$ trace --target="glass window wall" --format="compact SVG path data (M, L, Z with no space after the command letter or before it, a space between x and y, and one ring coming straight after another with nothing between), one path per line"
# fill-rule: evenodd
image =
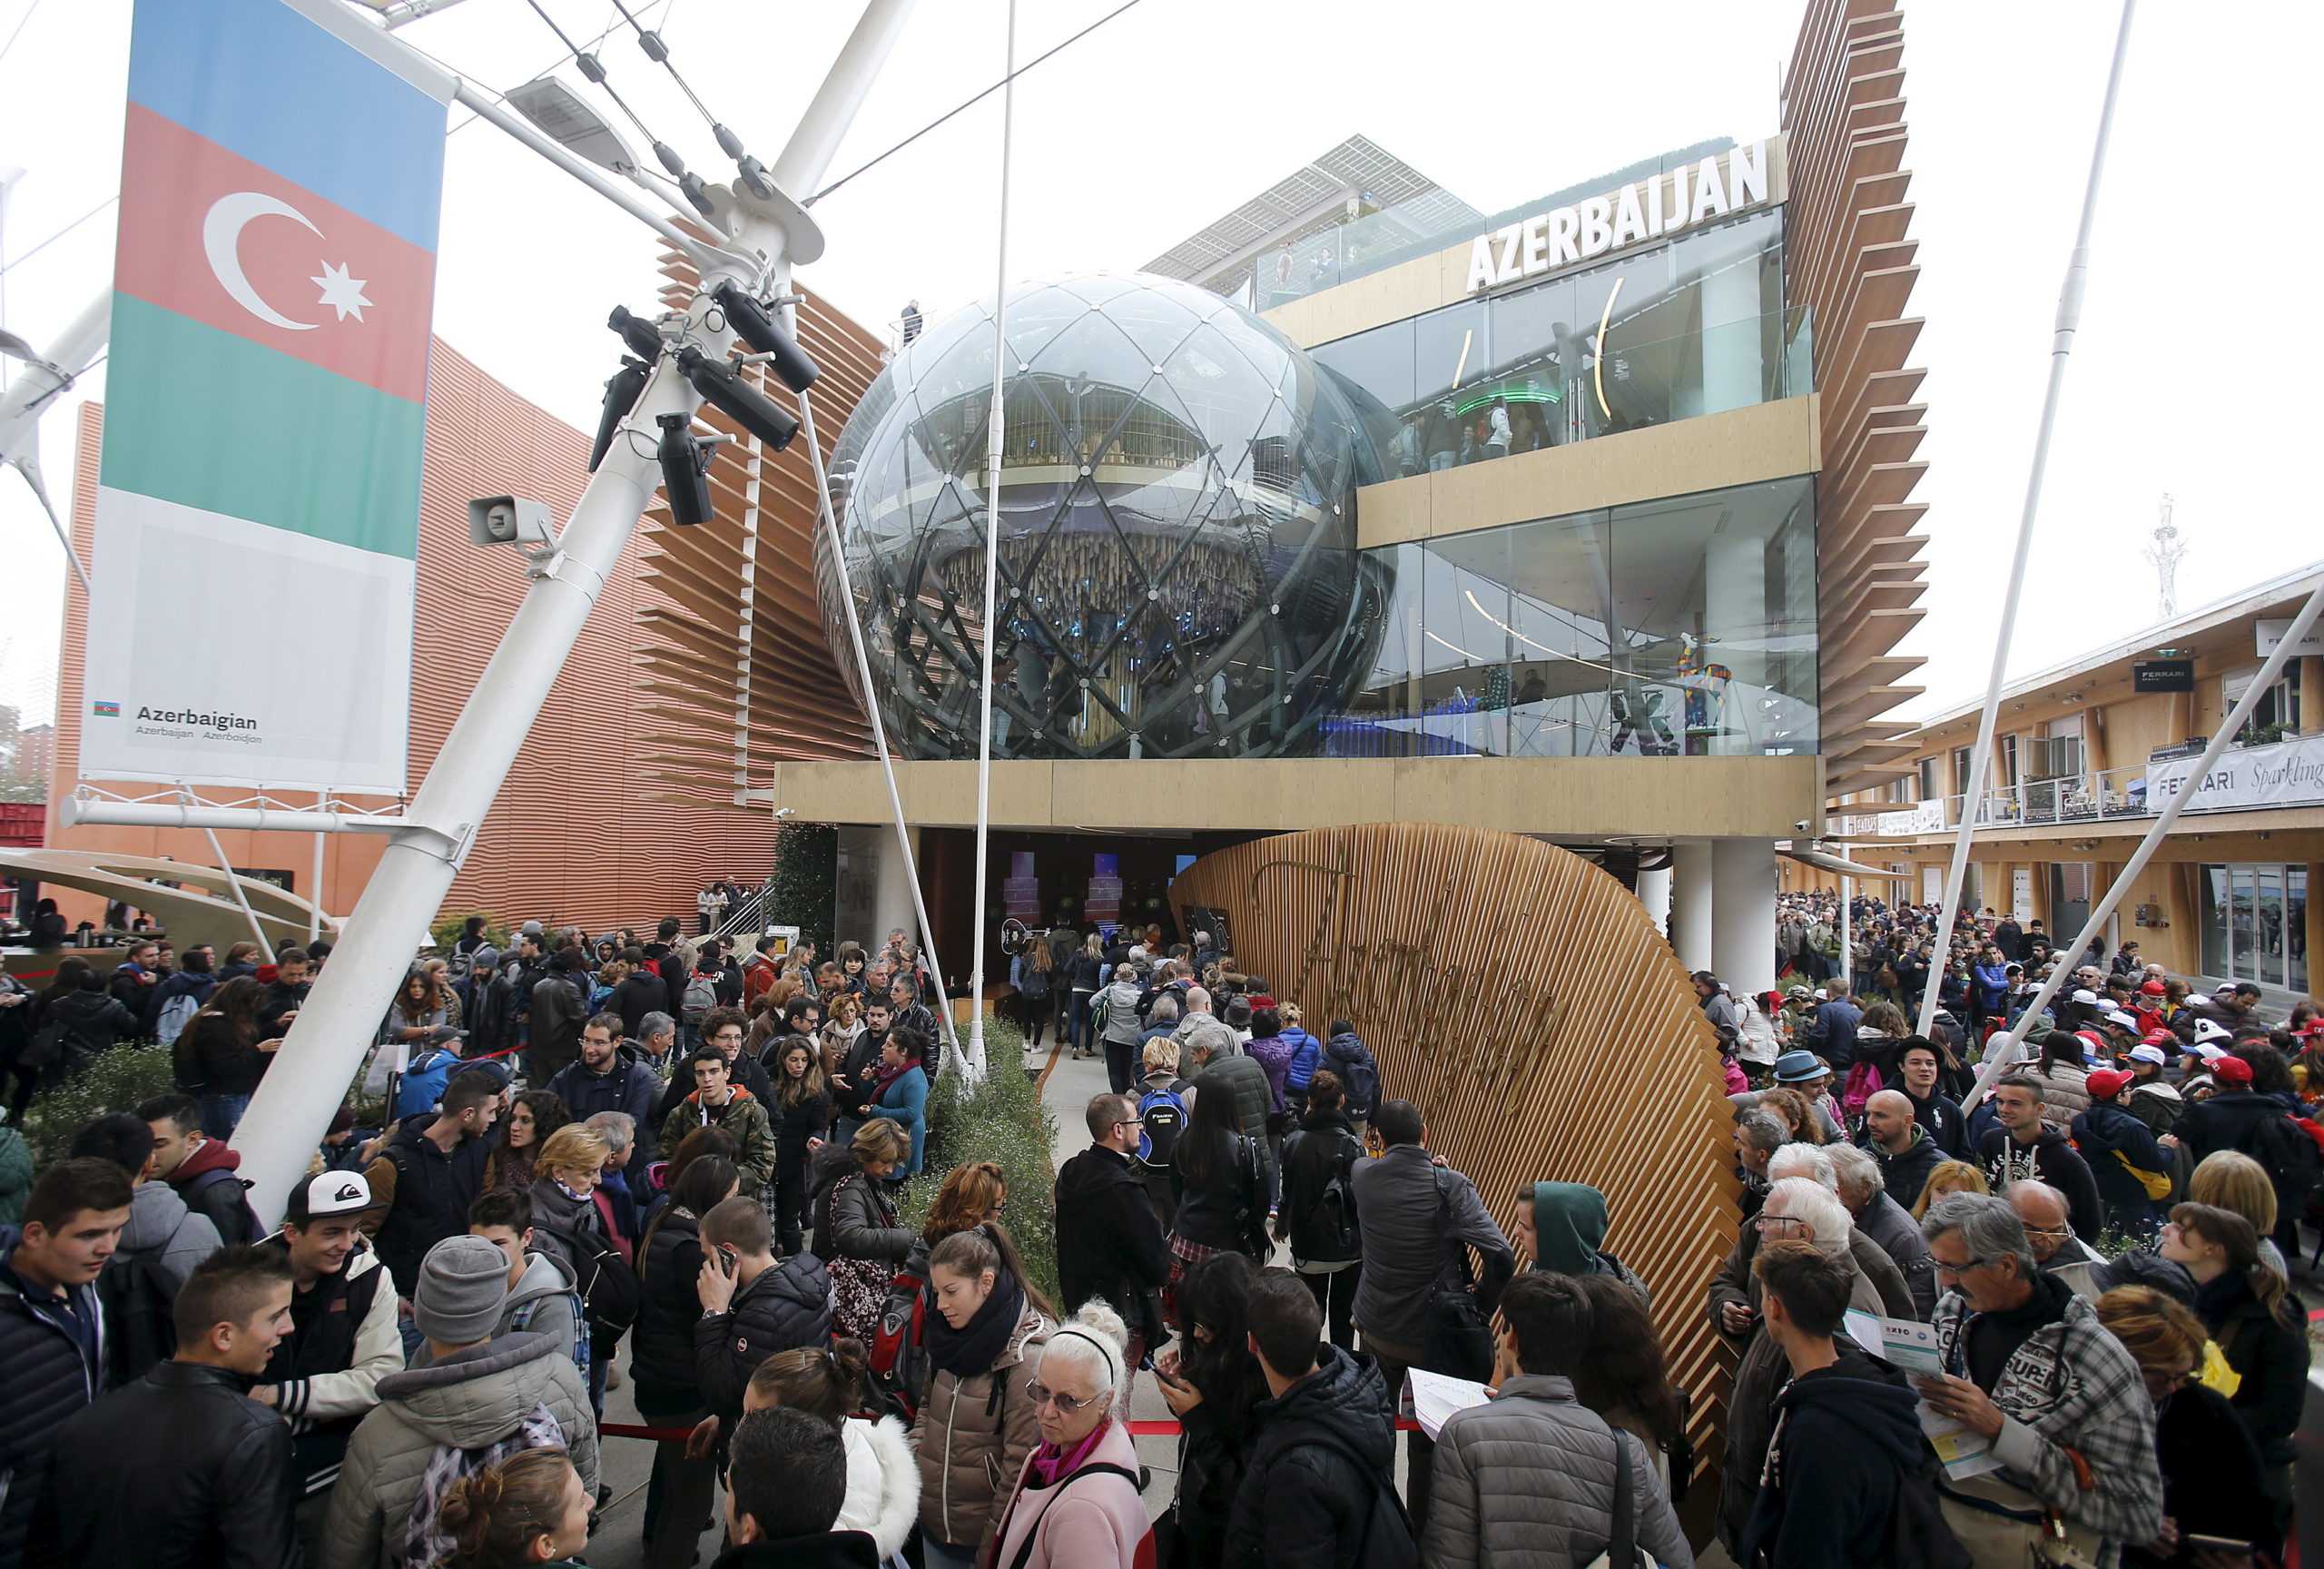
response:
M1349 390L1371 433L1384 478L1409 476L1771 400L1809 390L1810 350L1805 313L1785 311L1780 210L1766 212L1520 289L1474 298L1317 347L1311 356Z
M2226 980L2247 981L2304 993L2309 987L2309 970L2306 950L2308 869L2304 864L2211 864L2201 867L2204 900L2201 914L2202 961L2205 973Z
M1329 755L1758 755L1815 752L1817 743L1813 479L1806 477L1542 519L1364 552L1393 589L1371 677L1325 725L1323 750Z

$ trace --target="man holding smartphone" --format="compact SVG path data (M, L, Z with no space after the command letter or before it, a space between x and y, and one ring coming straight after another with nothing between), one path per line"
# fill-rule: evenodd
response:
M802 1252L778 1263L773 1252L772 1227L763 1204L738 1194L714 1206L701 1220L699 1236L705 1258L695 1286L703 1311L694 1329L697 1384L714 1415L708 1420L731 1432L743 1413L744 1394L753 1373L770 1357L787 1349L828 1347L832 1334L831 1282L824 1266L811 1253Z

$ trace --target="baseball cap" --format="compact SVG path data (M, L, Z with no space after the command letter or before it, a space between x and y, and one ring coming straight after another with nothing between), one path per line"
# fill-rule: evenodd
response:
M1780 1054L1775 1064L1775 1073L1778 1082L1801 1082L1827 1074L1831 1071L1814 1052L1804 1050L1795 1050Z
M2099 1069L2089 1072L2086 1081L2088 1090L2093 1101L2112 1100L2132 1080L2132 1075L2122 1071L2110 1069Z
M2221 1084L2250 1083L2252 1078L2251 1068L2243 1059L2231 1055L2223 1053L2211 1062L2211 1073Z
M2140 986L2139 991L2141 994L2152 996L2163 996L2167 994L2167 989L2164 983L2159 981L2148 981Z
M1787 999L1802 999L1814 997L1815 993L1810 988L1803 984L1795 984L1788 988L1786 993Z
M2132 1060L2160 1065L2167 1064L2167 1055L2160 1045L2150 1042L2141 1044L2131 1051L2127 1055Z
M283 1215L287 1220L302 1225L314 1219L352 1214L372 1208L375 1199L363 1173L351 1171L327 1171L301 1181L293 1190Z
M443 1046L467 1038L468 1031L450 1025L441 1025L434 1028L428 1034L426 1043L432 1046Z
M2135 1032L2138 1028L2137 1021L2133 1015L2120 1010L2111 1010L2102 1015L2102 1021Z
M2195 1032L2198 1043L2231 1041L2232 1037L2230 1032L2211 1020L2198 1021Z
M2191 1049L2193 1053L2199 1056L2208 1064L2214 1064L2230 1055L2224 1049L2203 1041L2198 1041Z
M2095 1005L2099 1000L2095 992L2085 987L2075 991L2072 993L2071 1001L2078 1004Z
M2177 1038L2170 1030L2157 1029L2146 1032L2142 1038L2141 1045L2159 1048L2174 1047L2179 1043ZM2164 1060L2159 1056L2156 1061Z

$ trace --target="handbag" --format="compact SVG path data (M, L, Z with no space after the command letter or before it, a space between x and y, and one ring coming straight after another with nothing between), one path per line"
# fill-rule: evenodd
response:
M1945 1524L1979 1569L2096 1569L2102 1543L2100 1533L2069 1523L2033 1495L1989 1473L1960 1483L1940 1482L1938 1492ZM2067 1449L2079 1476L2088 1476L2087 1463L2074 1450Z
M1430 1340L1420 1366L1429 1371L1481 1383L1491 1377L1494 1362L1493 1340L1489 1322L1476 1298L1467 1246L1452 1234L1451 1216L1440 1178L1436 1183L1441 1232L1450 1242L1459 1279L1458 1288L1441 1284L1433 1298Z
M1616 1450L1611 1537L1608 1548L1586 1565L1583 1569L1640 1569L1645 1561L1636 1546L1629 1447L1620 1430L1610 1427Z
M2140 1181L2149 1200L2168 1199L2173 1189L2173 1179L2167 1174L2147 1170L2132 1163L2126 1152L2118 1150L2113 1151L2115 1157L2132 1175Z

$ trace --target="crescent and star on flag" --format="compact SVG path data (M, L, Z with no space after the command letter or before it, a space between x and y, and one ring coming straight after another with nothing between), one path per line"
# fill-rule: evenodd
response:
M276 311L252 286L243 271L238 250L241 232L251 222L261 217L281 217L296 222L321 239L321 232L310 219L288 203L262 192L245 191L224 195L212 205L202 222L202 238L207 260L219 282L234 301L261 321L287 331L311 331L322 323L295 320ZM317 305L331 307L339 322L352 315L359 322L364 321L363 309L376 305L361 292L369 281L351 277L351 264L318 260L323 274L310 279L320 290Z

